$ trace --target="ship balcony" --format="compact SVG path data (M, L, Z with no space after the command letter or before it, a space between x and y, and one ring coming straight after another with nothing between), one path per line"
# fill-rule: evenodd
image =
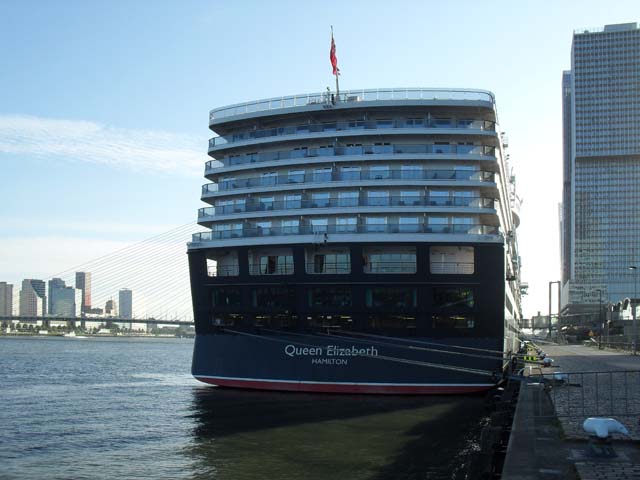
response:
M431 143L429 144L403 144L321 147L303 147L298 149L234 155L227 156L207 162L205 168L205 176L217 173L223 168L269 162L278 162L282 160L302 160L301 163L305 163L305 159L314 158L326 158L326 162L331 162L333 157L354 156L356 160L363 161L362 156L377 155L383 155L385 159L389 161L389 155L409 155L400 159L409 159L414 156L419 160L424 160L426 155L433 155L435 159L451 156L473 156L486 157L490 160L496 161L496 147L485 145L462 145L447 143ZM287 162L286 166L292 165L294 162Z
M413 170L409 171L395 170L370 171L366 172L339 172L335 171L318 173L289 175L274 175L226 180L216 183L202 185L202 199L221 196L226 192L237 194L244 193L253 193L259 191L286 190L298 190L321 185L331 188L342 184L350 186L372 186L397 185L401 186L437 184L459 186L470 186L466 183L480 184L495 183L495 172L481 170L430 169L426 170Z
M327 239L328 235L355 234L376 234L377 241L381 241L379 234L433 234L456 235L500 235L499 227L494 225L472 224L376 224L372 225L362 224L360 225L326 225L321 228L313 225L304 225L284 227L271 227L267 228L253 227L248 227L218 231L202 232L193 234L191 243L195 244L227 239L256 238L290 236L300 237L307 235L312 239L299 238L298 243L316 243L316 239Z
M301 141L328 138L332 139L344 137L358 137L376 135L415 135L428 136L462 135L469 137L473 136L496 137L495 123L487 120L476 120L441 123L436 119L425 119L419 122L417 120L405 121L398 120L385 122L375 121L336 122L329 124L309 124L250 131L224 136L214 137L209 140L209 154L215 154L229 149L259 145L276 142Z
M372 106L417 105L461 105L468 104L485 106L494 110L495 100L491 92L479 90L454 89L412 88L398 88L394 89L372 89L344 91L339 95L329 92L294 95L242 103L210 110L209 122L211 126L232 121L237 119L280 114L297 111L348 108Z
M320 200L289 200L249 203L240 203L198 209L198 224L209 227L215 221L240 217L249 218L245 213L256 213L250 217L271 216L281 215L286 211L288 215L293 210L320 209L334 209L323 213L336 214L358 213L362 207L376 207L376 211L394 211L400 208L402 212L436 212L444 210L450 211L457 209L462 213L485 213L478 210L491 209L495 214L497 199L475 196L431 197L426 196L394 196L367 198L331 198ZM299 211L297 215L303 215L307 212Z

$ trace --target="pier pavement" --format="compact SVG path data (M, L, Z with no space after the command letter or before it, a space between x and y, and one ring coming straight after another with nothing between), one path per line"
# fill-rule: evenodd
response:
M538 383L523 383L521 388L502 474L504 480L554 479L571 480L575 479L588 480L640 479L640 429L638 425L640 393L639 374L623 374L619 372L640 370L640 356L633 356L628 353L614 352L584 346L544 345L543 349L558 368L543 369L543 373L571 372L569 385L558 385L549 389ZM610 445L613 455L598 456L590 446L589 438L582 428L582 423L588 416L614 417L627 427L631 435L631 440L615 434ZM616 372L595 374L582 372ZM624 415L614 415L619 411ZM581 383L574 383L577 378Z

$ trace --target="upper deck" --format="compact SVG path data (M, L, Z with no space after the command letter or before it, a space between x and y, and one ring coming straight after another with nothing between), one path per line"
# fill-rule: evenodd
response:
M227 123L258 117L274 116L299 112L320 111L330 109L345 109L375 107L447 105L463 105L476 106L495 109L495 99L493 93L485 90L465 89L403 88L386 88L384 89L364 89L343 91L338 95L330 92L303 94L272 98L241 103L214 109L210 111L209 124L212 130Z

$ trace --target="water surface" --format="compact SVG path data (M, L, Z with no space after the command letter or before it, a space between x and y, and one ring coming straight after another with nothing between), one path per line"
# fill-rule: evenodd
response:
M475 449L479 426L485 416L483 397L400 397L256 392L221 389L197 383L189 373L193 342L189 340L148 338L79 338L0 337L0 479L197 478L226 479L464 479L469 452Z

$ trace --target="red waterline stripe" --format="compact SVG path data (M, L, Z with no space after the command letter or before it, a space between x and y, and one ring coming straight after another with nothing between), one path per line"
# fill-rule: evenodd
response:
M431 385L427 384L421 385L405 385L353 383L313 383L278 381L271 380L267 381L195 376L196 379L202 382L224 387L267 390L292 391L327 393L360 393L383 394L460 394L485 392L494 386L490 384L474 385L449 385L443 384Z

